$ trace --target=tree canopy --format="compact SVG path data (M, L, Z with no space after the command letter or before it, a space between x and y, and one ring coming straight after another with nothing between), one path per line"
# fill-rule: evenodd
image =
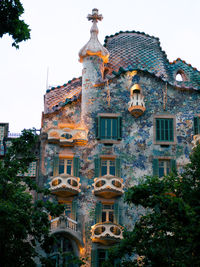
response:
M55 203L49 201L37 200L34 201L30 192L32 190L37 193L41 193L44 195L50 194L48 190L38 188L35 181L30 177L24 175L28 170L29 164L35 160L35 151L38 141L38 136L31 130L24 130L19 138L13 140L11 145L6 152L4 159L0 161L0 255L0 266L4 267L17 266L35 266L35 257L41 257L37 252L38 245L46 251L50 248L51 240L49 233L50 225L48 215L57 216L63 211L63 207Z
M23 13L24 13L24 9L22 3L18 0L1 0L0 3L0 22L1 20L0 27L0 37L3 37L3 35L9 33L7 34L11 35L14 41L11 45L19 49L19 43L26 40L30 39L30 30L28 25L20 18Z
M185 167L184 172L180 174L176 173L172 173L168 176L162 178L154 177L149 177L142 183L129 189L125 196L125 201L130 204L141 205L146 208L146 214L139 219L136 223L133 231L124 231L124 239L115 247L110 252L110 259L118 257L121 258L121 266L146 266L161 267L173 266L177 267L200 266L200 144L193 151L190 156L190 162ZM105 266L109 266L108 262Z

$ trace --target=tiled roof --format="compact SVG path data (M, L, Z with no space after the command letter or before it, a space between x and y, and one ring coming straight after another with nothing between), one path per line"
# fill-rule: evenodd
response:
M148 35L144 33L133 31L128 31L124 32L120 32L110 36L106 36L104 45L108 50L110 54L109 61L107 65L109 70L109 74L114 73L112 74L118 75L129 70L137 69L147 71L175 86L195 89L200 90L200 72L192 67L181 60L177 60L176 63L172 63L170 64L165 53L161 48L159 39L155 37ZM188 79L184 82L178 82L174 79L178 70L182 70L185 74Z
M44 100L44 112L45 114L54 112L67 104L78 99L81 93L82 79L82 77L78 77L80 78L75 78L69 81L68 82L68 83L61 86L53 87L52 88L47 90L46 93Z

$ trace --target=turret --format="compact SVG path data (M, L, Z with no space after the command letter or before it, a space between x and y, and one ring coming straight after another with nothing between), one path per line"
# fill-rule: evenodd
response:
M82 80L82 122L88 127L88 114L90 106L90 100L94 94L93 88L99 84L103 82L104 64L108 62L109 53L106 48L102 46L98 39L98 29L97 24L98 20L102 20L103 19L102 15L98 14L98 9L93 9L91 16L90 13L87 17L89 21L92 20L92 26L90 31L91 35L90 39L84 47L80 50L79 55L79 61L83 63Z

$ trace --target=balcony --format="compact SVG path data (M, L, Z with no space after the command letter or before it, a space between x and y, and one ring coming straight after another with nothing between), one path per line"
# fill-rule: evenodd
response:
M124 193L123 188L123 179L112 175L107 175L97 178L94 179L94 185L93 183L94 190L92 191L94 195L109 199L115 197L120 196Z
M74 237L80 244L82 243L81 234L79 230L78 229L78 223L72 219L64 215L60 215L62 216L55 218L51 220L51 224L50 228L51 230L51 234L54 234L60 232L65 232Z
M105 222L101 223L98 223L92 226L91 233L92 231L92 237L91 235L92 242L96 242L101 243L105 245L107 245L115 243L119 241L123 238L122 231L123 233L123 227L117 224L109 222Z
M192 148L195 148L199 143L200 145L200 134L196 134L198 135L194 135L193 138L192 144Z
M144 102L143 98L144 99L143 95L139 94L137 96L133 95L131 98L131 99L128 103L129 109L128 107L128 111L132 114L131 115L137 118L143 114L146 109L145 106Z
M67 197L76 195L81 191L80 188L81 184L80 183L80 178L76 177L66 174L61 174L60 176L53 178L51 182L49 183L50 185L50 189L51 193L56 195L60 197Z

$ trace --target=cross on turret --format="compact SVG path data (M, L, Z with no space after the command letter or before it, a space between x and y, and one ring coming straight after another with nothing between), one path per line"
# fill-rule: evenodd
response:
M94 8L92 11L92 14L88 14L87 18L89 21L92 20L92 22L98 22L98 19L100 22L103 18L104 17L100 14L98 14L98 9Z

